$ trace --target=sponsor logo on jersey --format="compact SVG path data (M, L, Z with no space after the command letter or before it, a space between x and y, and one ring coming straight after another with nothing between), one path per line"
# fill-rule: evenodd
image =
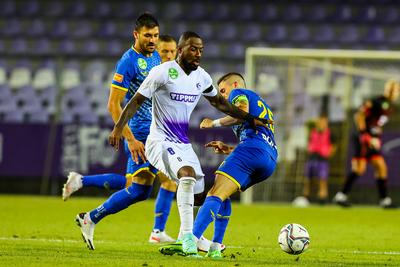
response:
M169 68L168 73L170 78L173 79L177 79L178 77L178 71L174 68Z
M145 60L142 58L138 58L138 62L137 60L139 68L144 70L145 69L147 68L147 64L146 60Z
M182 94L178 93L170 93L170 96L172 100L182 102L187 102L192 103L196 100L197 96L197 95Z
M115 73L113 77L113 80L119 83L122 83L124 77L125 76L117 73Z

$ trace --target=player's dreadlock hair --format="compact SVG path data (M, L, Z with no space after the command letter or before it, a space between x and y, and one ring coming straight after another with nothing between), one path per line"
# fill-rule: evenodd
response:
M243 81L243 85L246 87L245 79L244 78L240 73L234 72L229 72L218 79L217 84L218 85L222 82L228 79L232 76L237 76Z
M154 16L149 13L146 12L142 14L136 19L135 26L135 30L137 31L141 28L143 27L152 28L160 26L157 20Z
M159 38L159 42L174 42L176 43L175 39L171 36L169 35L163 34L165 35L160 35Z
M183 33L182 34L179 39L178 46L178 47L182 47L188 39L193 38L198 38L203 39L196 33L191 31L187 31Z

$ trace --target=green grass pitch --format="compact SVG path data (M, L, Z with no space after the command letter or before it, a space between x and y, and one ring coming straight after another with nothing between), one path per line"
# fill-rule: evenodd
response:
M105 199L74 197L66 202L54 197L22 196L0 195L0 266L154 266L158 267L181 266L345 266L400 266L400 236L399 232L400 210L383 210L376 207L356 207L347 210L333 206L322 207L316 206L304 209L291 207L283 204L256 204L249 206L234 203L232 217L224 242L227 246L224 260L193 259L176 256L164 256L157 251L158 246L147 243L152 224L154 201L148 201L137 204L118 214L107 217L96 227L95 238L96 251L89 251L81 239L79 229L75 224L74 217L79 211L86 211L99 205ZM306 227L310 233L311 243L309 250L298 256L289 255L281 251L277 243L278 232L283 225L292 222L299 223ZM179 227L177 209L174 204L167 227L168 234L176 235ZM205 234L210 238L211 230Z

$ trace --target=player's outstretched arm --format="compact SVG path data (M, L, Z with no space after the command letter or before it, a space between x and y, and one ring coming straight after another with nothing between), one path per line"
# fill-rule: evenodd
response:
M142 104L145 101L146 97L145 97L139 93L136 93L130 100L124 108L117 122L114 127L114 128L109 137L109 142L111 146L118 150L119 148L120 141L122 137L123 130L129 119L133 117L137 110ZM137 148L137 154L143 159L145 159L143 143L142 146ZM137 158L134 157L134 160L137 161Z
M234 118L231 116L228 116L213 120L209 118L204 118L200 124L200 128L203 129L217 127L226 126L230 126L242 123L242 120Z
M260 118L254 116L242 110L228 102L222 95L218 93L217 95L212 97L210 96L205 96L206 99L217 109L235 118L245 120L249 122L253 125L258 125L257 121L261 122L260 125L269 124L273 124L273 121L268 119Z

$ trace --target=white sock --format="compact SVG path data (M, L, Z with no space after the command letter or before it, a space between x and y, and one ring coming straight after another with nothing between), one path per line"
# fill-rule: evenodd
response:
M179 183L177 191L177 202L180 218L181 224L180 231L180 235L184 235L188 233L192 233L193 227L193 212L194 198L193 189L196 182L195 178L191 177L181 177Z

